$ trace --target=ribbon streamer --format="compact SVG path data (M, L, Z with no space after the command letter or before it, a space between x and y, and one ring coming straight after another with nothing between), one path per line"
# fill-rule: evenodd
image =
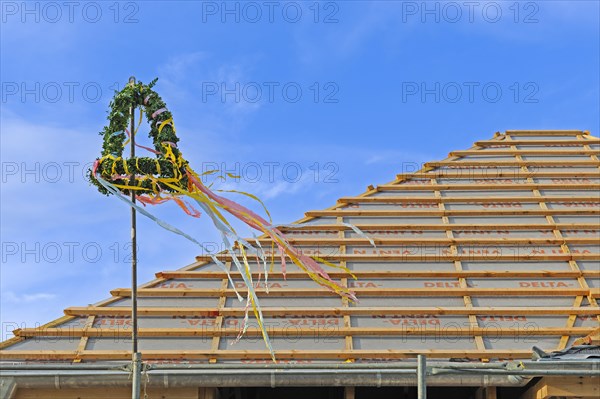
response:
M183 237L199 246L226 275L239 300L244 301L242 294L238 292L228 269L215 255L210 253L199 240L155 216L144 207L151 205L158 205L173 200L187 215L197 218L206 214L219 232L225 251L230 257L246 288L244 321L235 342L239 341L248 328L248 317L251 309L255 317L267 349L275 362L275 353L268 335L256 290L263 274L267 294L269 273L273 270L275 251L279 252L282 273L285 279L288 259L320 285L353 301L357 301L355 294L346 286L333 280L323 267L328 267L345 270L349 275L356 278L346 267L328 262L316 256L310 256L293 246L273 222L265 204L256 195L236 190L211 190L212 183L206 186L200 176L216 175L219 170L211 170L198 175L183 157L176 144L175 127L171 113L161 104L147 109L147 115L151 124L156 150L137 144L136 146L158 156L153 160L136 158L135 168L122 158L122 147L112 146L94 163L91 174L101 187L165 229ZM263 238L269 238L271 242L271 268L267 264L268 253L262 247L258 238L253 233L252 244L238 234L224 213L230 215L263 234ZM237 193L259 203L266 214L266 218L240 204L216 193ZM115 133L108 132L105 137L112 139L126 132L128 141L137 134L140 124L131 132L121 124ZM140 106L148 107L160 100L156 93L143 94ZM255 256L260 275L255 283L248 256ZM343 223L361 237L365 238L375 247L375 242L354 225ZM131 201L127 195L134 191L141 206ZM154 168L157 174L143 173L139 166L143 164L146 171ZM103 162L113 162L102 167ZM232 178L240 177L227 173Z

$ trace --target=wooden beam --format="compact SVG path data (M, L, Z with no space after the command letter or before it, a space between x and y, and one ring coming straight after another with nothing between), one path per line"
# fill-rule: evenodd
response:
M589 254L585 253L557 254L548 255L544 254L531 254L527 255L515 254L506 255L496 253L492 250L474 250L469 253L455 255L443 254L445 255L427 254L415 255L409 254L405 255L399 250L392 250L388 251L380 248L375 254L329 254L316 251L303 251L308 256L314 255L326 260L335 261L343 260L360 262L368 261L391 262L403 261L408 262L414 261L419 262L439 262L460 260L463 261L488 261L492 262L511 261L515 262L520 261L559 261L582 260L593 261L600 260L600 254L595 253ZM222 253L217 255L217 259L224 260L229 259L231 255L227 253ZM213 260L209 255L202 255L195 258L199 260ZM274 254L273 259L280 259L280 254ZM389 254L389 252L398 252L395 254Z
M278 337L303 337L334 336L338 337L351 336L436 336L440 337L451 336L471 336L476 335L498 337L543 336L580 336L590 333L595 328L589 327L540 327L533 329L494 327L496 328L484 328L473 326L462 328L443 327L439 328L418 328L401 326L393 328L379 327L364 327L316 326L312 328L291 327L279 328L267 326L269 336ZM44 329L32 328L18 329L14 331L15 335L22 337L97 337L111 338L132 336L129 328L91 328L87 329L75 328L48 328ZM139 337L237 337L240 332L239 328L215 327L211 326L207 328L139 328ZM244 335L248 337L262 337L262 329L249 327Z
M579 272L571 270L557 271L535 270L515 270L497 271L475 270L451 271L435 271L421 270L401 271L389 270L371 271L351 271L358 279L383 278L474 278L498 278L502 279L509 278L576 278L582 276L600 278L600 270L588 270ZM164 271L156 273L157 277L168 279L223 279L227 278L227 273L219 271ZM302 271L289 271L284 274L283 272L269 272L269 279L280 279L285 278L289 280L300 279L308 279L307 274ZM327 274L333 278L341 278L348 277L348 273L341 271L332 271ZM252 278L257 278L262 272L256 271L252 273ZM240 276L240 272L231 272L230 275L235 278Z
M351 351L341 350L275 350L277 360L292 359L314 359L319 360L323 359L336 360L349 358L360 359L371 359L375 358L392 359L414 358L419 354L425 355L429 358L466 358L470 359L489 358L515 359L522 358L531 358L531 350L502 350L488 349L483 351L463 349L442 349L438 350L430 349L398 350L391 349L387 350L363 350L355 349ZM142 350L142 358L149 360L186 359L208 359L214 357L221 359L252 359L269 360L271 355L265 350L220 350L216 351L208 350ZM0 355L0 360L10 360L14 359L27 360L71 360L76 356L76 351L48 350L27 351L23 350L1 350ZM120 350L87 350L80 354L83 360L126 360L131 359L131 352Z
M533 189L544 190L567 190L596 191L600 190L600 184L590 183L574 183L578 181L584 180L577 176L570 176L574 182L564 182L564 184L546 183L512 183L500 180L497 184L478 184L477 182L469 184L384 184L377 187L378 192L385 191L487 191L529 191ZM470 178L473 176L469 176L465 178ZM366 199L371 197L362 197ZM427 177L431 177L428 173Z
M503 209L481 210L436 210L432 209L426 210L342 210L337 209L329 210L321 210L309 211L304 214L308 217L347 216L361 216L370 217L381 216L388 217L411 216L428 216L432 217L455 216L479 216L483 217L492 216L506 216L510 215L519 216L573 215L600 215L600 208L592 209L572 209L566 208L564 209Z
M482 161L462 160L458 161L454 160L447 160L445 161L426 162L423 166L430 168L446 167L445 166L458 168L471 166L484 168L507 167L513 167L518 168L524 166L546 167L551 166L559 166L567 168L570 167L583 166L596 167L600 166L600 162L589 160L544 160L540 161L532 160L512 160L508 161L494 160Z
M468 169L470 170L442 170L423 172L417 172L398 174L396 179L401 180L416 178L437 178L470 179L495 179L499 178L518 179L529 177L559 178L580 179L586 177L597 178L599 173L595 170L591 171L574 171L570 172L554 171L532 171L527 173L516 170L504 171L496 169L491 170ZM376 189L382 188L379 185ZM399 185L397 183L389 185Z
M483 150L465 150L453 151L449 153L449 156L469 156L473 155L494 156L509 156L519 154L519 155L542 156L546 157L557 156L569 156L592 155L600 153L600 150L587 149L569 150L532 150L522 149L510 150L488 149Z
M585 202L600 203L600 195L592 196L573 196L569 197L563 196L546 196L538 197L530 196L500 197L496 196L478 197L468 196L470 197L404 197L386 196L356 197L342 197L338 199L338 203L347 204L374 203L407 204L418 204L425 203L429 204L450 203L475 204L502 203L537 203L541 200L545 202L564 204L569 204L575 202Z
M503 145L526 145L547 146L551 145L554 146L567 145L600 144L600 139L596 138L589 138L584 141L576 140L575 139L571 140L513 140L509 141L497 140L488 140L476 141L475 144L477 146L483 147Z
M88 337L83 335L78 345L77 350L79 352L84 351L87 345L88 341ZM84 326L84 329L88 329L93 328L95 317L94 315L90 315L87 320ZM78 364L81 360L77 358L73 361Z
M567 224L563 223L549 224L545 223L517 224L465 224L455 223L450 225L453 231L486 231L523 230L527 231L536 230L600 230L600 219L597 223L575 223ZM386 223L378 224L372 224L356 223L353 225L366 232L370 230L379 231L446 231L448 226L441 224L411 224L403 225ZM348 226L337 224L298 224L294 225L278 226L278 229L285 232L296 231L328 231L353 230Z
M440 246L461 245L480 246L484 245L505 246L526 246L530 245L541 246L547 246L552 245L559 246L565 243L576 244L600 244L600 237L566 237L561 239L555 238L517 238L505 237L483 238L421 238L417 237L387 238L379 238L373 237L365 238L361 237L345 238L325 238L287 237L288 241L294 245L303 246L336 246L340 245L359 246L372 246L371 241L380 246L427 245ZM269 244L273 242L270 236L258 239L261 244Z
M315 307L267 307L262 309L263 316L342 316L346 315L357 316L412 315L468 315L507 316L548 315L568 315L573 314L594 316L600 314L600 307L531 307L526 305L522 307L475 307L468 309L461 307L351 307L333 307L329 308ZM245 308L223 308L219 309L213 308L183 307L140 307L138 314L142 316L165 316L169 317L190 316L201 316L216 317L221 316L236 317L243 317L245 313ZM87 315L129 317L131 313L129 307L91 307L70 307L65 309L65 314L76 316L89 316Z
M463 295L494 297L513 296L562 296L593 295L597 294L595 289L586 290L579 288L575 289L559 288L438 288L367 288L357 287L352 290L360 297L371 297L375 296L388 297L420 296L424 297L453 296L465 296ZM236 291L232 289L223 290L219 289L175 288L147 288L138 290L138 297L218 297L222 296L237 297ZM315 284L315 288L270 288L268 294L264 288L256 288L256 293L271 297L322 297L339 296L338 294ZM112 296L130 297L131 293L131 288L119 288L111 291ZM246 292L242 290L237 291L242 294Z
M352 335L344 335L344 350L350 350L354 349L354 343ZM343 323L344 327L348 328L352 327L352 321L350 315L343 315ZM346 297L342 297L341 300L343 308L348 308L350 305L350 300ZM347 276L340 278L340 285L347 288L349 287ZM346 245L339 245L339 253L346 253ZM338 231L338 237L344 239L346 233L343 231ZM340 261L340 267L346 270L347 266L345 261ZM343 218L337 218L337 224L343 224ZM347 362L353 362L356 360L349 358L344 360Z
M227 273L223 273L224 275L221 282L221 290L226 290L229 284L229 279ZM220 336L214 336L211 345L211 350L218 350L220 343ZM222 295L219 299L217 306L217 311L225 307L227 297ZM221 328L223 325L223 316L217 316L215 320L215 326ZM229 271L231 270L231 261L227 261L225 265L226 270ZM209 363L216 363L218 359L214 358L209 359Z
M543 378L521 395L521 399L547 399L555 397L560 397L584 399L597 399L600 395L600 377L583 377L571 376L557 377L551 376Z
M507 130L504 135L513 136L570 136L585 135L589 135L589 132L585 131L577 130ZM498 136L502 138L502 133Z

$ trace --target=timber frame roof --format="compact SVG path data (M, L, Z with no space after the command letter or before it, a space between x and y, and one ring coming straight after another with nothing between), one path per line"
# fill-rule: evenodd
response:
M420 171L400 175L387 185L371 186L361 195L341 198L331 208L307 212L305 218L281 228L302 251L348 267L357 276L357 281L335 270L330 276L353 288L361 302L353 304L316 285L303 272L289 271L286 278L278 272L270 273L268 295L263 284L257 288L266 322L278 360L285 362L379 362L425 355L429 358L482 360L531 358L533 345L548 351L568 348L580 337L598 335L600 280L600 140L583 131L509 131L476 143L468 150L451 152L446 160L424 164ZM160 362L257 363L270 361L258 328L251 325L244 338L232 346L244 314L244 304L237 301L225 273L218 269L209 256L199 256L193 264L176 271L159 271L156 279L138 287L140 348L144 360ZM39 328L14 330L15 337L0 344L0 361L59 361L78 362L130 360L130 288L116 288L110 298L93 306L66 308L65 316ZM342 223L353 223L373 239L375 246ZM229 256L219 255L228 268L232 267ZM271 241L264 237L259 240L265 249Z

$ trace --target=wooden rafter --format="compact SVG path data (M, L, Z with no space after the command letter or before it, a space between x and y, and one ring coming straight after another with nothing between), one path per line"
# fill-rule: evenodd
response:
M81 334L81 339L77 348L77 352L80 353L85 350L88 342L89 335L85 334ZM84 327L82 331L84 331L84 332L93 328L94 323L96 316L94 315L90 315L87 319ZM77 356L74 360L75 364L81 362L81 359ZM15 336L19 336L23 337L20 334L13 332Z
M353 338L352 334L348 334L344 336L345 342L345 351L353 350L354 346ZM347 314L342 316L343 318L343 323L345 328L348 329L352 327L351 317ZM342 307L346 309L350 306L349 300L346 296L341 298L342 303ZM347 276L342 276L340 282L345 287L349 287L348 279ZM345 243L340 243L339 249L340 253L346 253L346 248ZM342 241L345 237L345 231L338 231L338 236ZM340 261L340 267L346 268L347 266L345 261ZM339 217L337 220L338 224L343 224L343 218ZM345 360L348 362L354 362L354 359L350 358Z
M221 290L226 290L229 284L229 280L227 274L223 273L224 274L221 278ZM215 335L212 340L211 347L212 350L218 350L220 343L220 336ZM217 311L219 311L225 307L227 298L226 296L220 296L217 306ZM224 318L220 315L216 317L214 324L216 328L222 328ZM225 263L225 268L229 271L231 268L231 260ZM215 357L209 359L209 363L215 363L219 360Z
M443 216L442 219L443 224L447 226L447 230L445 231L447 239L451 241L455 240L454 234L451 227L451 223L448 216ZM482 334L474 334L475 343L478 350L485 350L485 345ZM470 328L474 329L479 326L475 315L470 314L468 316ZM467 309L473 308L472 299L470 295L464 295L463 300L464 304ZM462 262L456 259L454 262L455 271L459 273L463 271ZM461 288L467 288L468 286L465 278L459 277L457 278ZM451 253L454 255L458 254L458 248L456 244L451 244L450 247ZM441 211L446 211L445 203L440 201L438 205L438 206ZM434 195L439 201L442 197L441 191L434 191ZM435 178L430 180L431 184L435 185L439 184Z

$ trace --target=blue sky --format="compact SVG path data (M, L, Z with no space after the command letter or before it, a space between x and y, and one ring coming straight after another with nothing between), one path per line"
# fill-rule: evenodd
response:
M197 171L211 169L215 164L243 177L240 181L227 180L221 186L253 192L264 199L278 224L300 219L305 211L331 206L338 197L362 193L367 185L391 181L398 172L414 170L418 163L446 158L448 151L467 148L476 140L491 138L494 132L515 129L584 129L599 135L599 5L598 1L473 2L327 1L266 2L176 1L19 2L3 1L1 35L1 153L2 157L0 307L3 339L16 326L32 327L60 316L64 307L89 305L107 297L109 289L129 286L129 210L118 200L101 196L81 175L101 151L101 131L112 93L133 75L145 82L159 78L156 88L173 112L183 152ZM140 282L150 280L156 271L177 269L191 263L199 248L145 220L139 220ZM193 220L168 204L153 211L207 243L218 241L207 219Z

